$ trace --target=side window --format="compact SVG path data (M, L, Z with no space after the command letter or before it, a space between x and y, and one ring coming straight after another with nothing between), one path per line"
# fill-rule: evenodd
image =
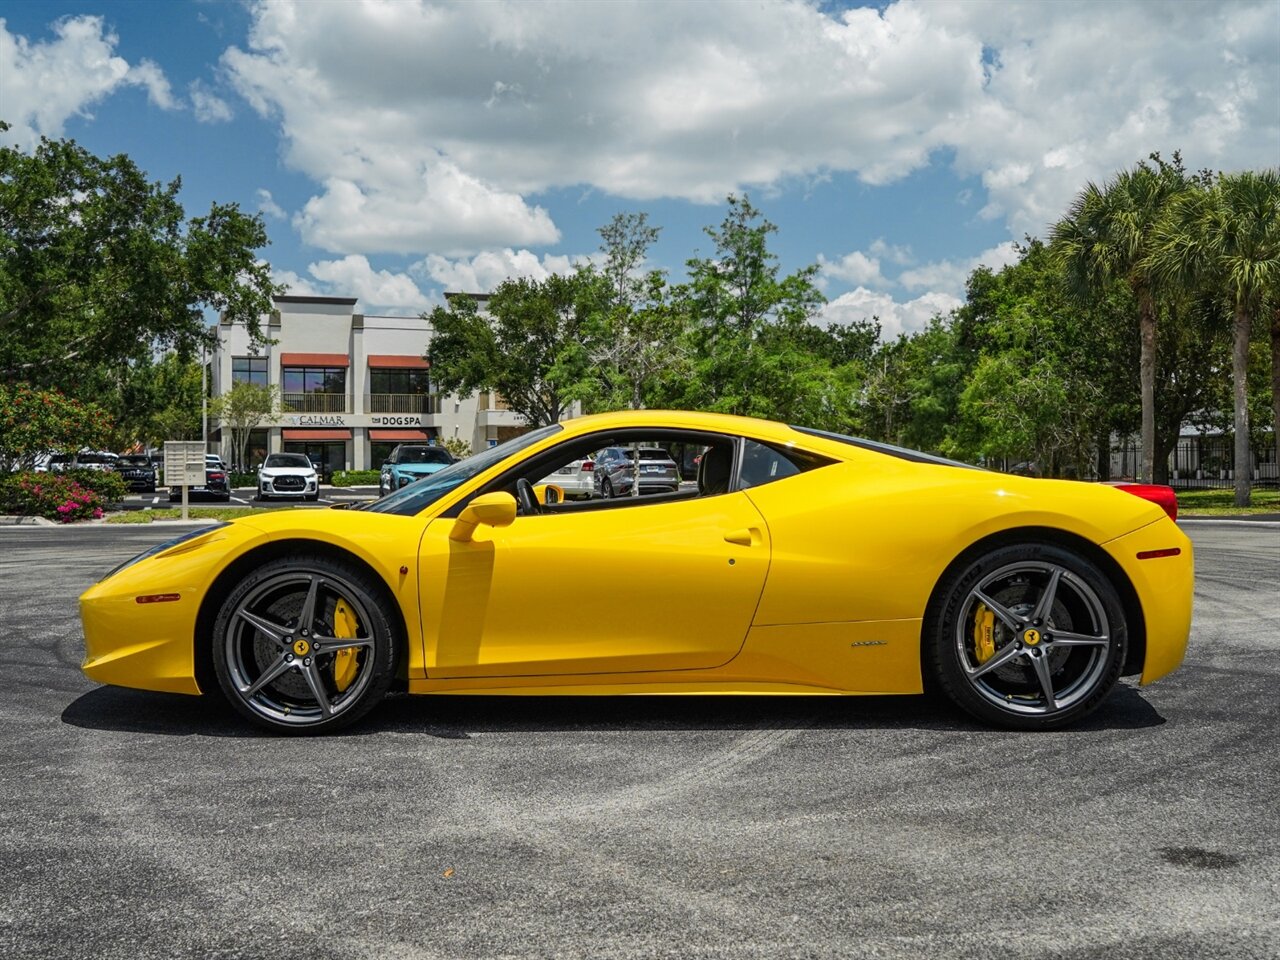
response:
M829 461L798 451L785 451L745 438L738 486L742 489L759 486L826 465Z

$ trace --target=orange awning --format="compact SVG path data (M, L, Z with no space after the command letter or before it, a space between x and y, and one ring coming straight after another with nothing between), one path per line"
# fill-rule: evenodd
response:
M284 429L281 434L284 441L343 441L352 439L352 429Z
M315 353L281 353L281 366L313 366L346 367L350 365L349 356L345 354Z
M430 365L429 361L420 356L404 355L368 355L368 364L370 368L421 369L429 369Z
M399 429L385 429L383 430L369 430L369 437L370 441L387 442L416 441L426 441L430 438L425 430Z

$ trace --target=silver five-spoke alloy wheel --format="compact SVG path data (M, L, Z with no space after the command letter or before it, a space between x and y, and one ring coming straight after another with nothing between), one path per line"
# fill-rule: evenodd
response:
M237 710L261 725L291 733L344 726L366 712L387 691L392 647L384 613L378 609L376 596L358 572L318 557L310 561L289 559L272 563L240 585L226 600L215 625L213 643L214 664L222 690Z
M1031 544L1001 548L969 565L951 584L940 623L935 625L935 671L942 686L957 704L983 718L1011 726L1030 728L1048 727L1075 720L1094 709L1109 692L1122 670L1127 642L1127 627L1119 596L1107 576L1087 559L1058 546Z

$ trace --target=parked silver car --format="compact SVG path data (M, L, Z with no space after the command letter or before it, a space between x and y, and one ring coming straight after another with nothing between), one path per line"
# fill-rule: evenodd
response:
M594 459L595 466L593 471L595 491L602 498L631 495L635 478L634 449L629 447L609 447L599 452ZM638 488L640 495L677 491L680 480L677 465L668 452L660 447L640 447L638 451L640 464Z

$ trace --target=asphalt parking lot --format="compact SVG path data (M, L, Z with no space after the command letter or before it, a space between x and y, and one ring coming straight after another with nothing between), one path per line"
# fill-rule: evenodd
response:
M1125 685L1082 727L1046 735L989 731L924 698L394 699L349 735L299 741L263 736L204 700L97 687L84 678L75 596L115 563L175 533L171 526L0 529L0 957L119 958L863 957L868 958L1272 958L1280 949L1280 525L1196 524L1197 606L1189 659L1179 673L1145 690Z

